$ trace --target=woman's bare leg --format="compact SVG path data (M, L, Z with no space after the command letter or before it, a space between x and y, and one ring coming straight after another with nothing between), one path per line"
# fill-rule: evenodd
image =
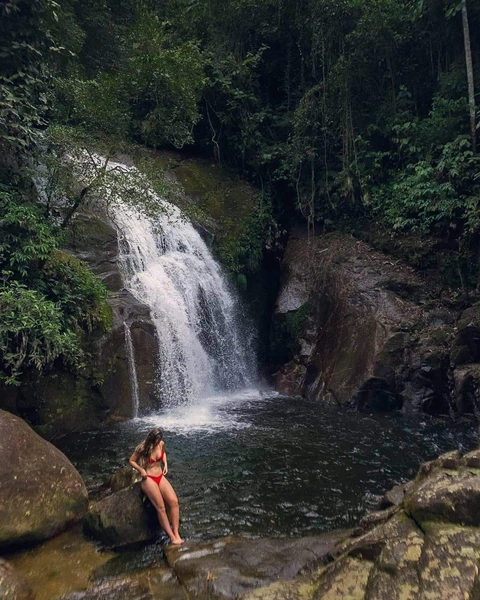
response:
M141 489L147 496L156 510L159 522L172 543L178 543L177 539L178 535L173 532L169 522L165 507L164 501L159 489L159 485L155 483L151 478L145 478L141 484Z
M159 484L160 492L164 500L167 504L170 510L170 515L173 532L179 544L183 542L179 534L179 505L177 496L170 482L164 477L163 477Z

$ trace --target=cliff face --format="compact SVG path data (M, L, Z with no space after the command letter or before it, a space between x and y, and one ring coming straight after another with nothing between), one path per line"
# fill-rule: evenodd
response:
M478 307L469 308L458 322L455 310L440 298L438 290L406 264L375 251L365 243L344 234L334 233L309 239L300 231L289 240L282 268L282 284L276 307L277 330L286 329L290 335L291 359L283 365L275 375L276 390L286 394L299 395L340 404L350 403L360 410L381 411L401 408L406 411L423 411L428 413L471 412L475 409L475 386L478 376Z
M110 291L109 305L112 311L112 327L105 335L95 332L85 341L86 363L82 371L75 374L57 366L50 372L18 388L7 388L2 395L2 407L25 418L47 436L98 426L106 418L127 418L133 415L132 388L128 363L125 328L129 326L134 352L138 382L139 404L143 411L155 407L156 358L158 354L158 342L148 307L138 302L124 287L118 261L118 242L116 229L105 214L97 208L94 213L80 214L75 219L67 248L70 253L86 262L92 270L104 283Z

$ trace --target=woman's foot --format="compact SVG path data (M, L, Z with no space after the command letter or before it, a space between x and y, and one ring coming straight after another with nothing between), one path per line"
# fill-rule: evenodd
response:
M184 542L184 540L179 537L181 536L176 536L170 539L170 544L173 545L182 545Z

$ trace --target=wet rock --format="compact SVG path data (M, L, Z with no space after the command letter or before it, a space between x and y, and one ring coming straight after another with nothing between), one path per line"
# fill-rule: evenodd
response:
M59 595L85 589L89 586L92 575L105 563L111 560L114 555L109 552L99 552L97 544L84 538L80 523L67 531L41 544L22 552L17 552L10 557L11 563L23 576L32 589L36 600L51 600Z
M124 579L120 579L115 581L109 580L96 584L84 591L69 593L58 597L54 600L154 600L154 597L146 585L142 582L136 580Z
M401 394L404 412L424 412L428 414L449 414L451 409L448 353L447 348L420 344L404 373L404 382Z
M404 505L407 512L420 524L431 521L437 521L476 526L480 525L480 476L467 470L456 473L440 470L435 470L425 479L414 484L405 496Z
M480 449L477 449L464 455L461 462L462 465L468 468L476 469L480 469Z
M84 482L74 467L63 453L35 433L25 422L11 414L0 410L0 498L0 548L41 541L49 538L61 532L71 523L82 518L87 509L88 497Z
M273 581L291 579L310 566L326 561L331 550L337 541L345 537L346 532L332 532L332 533L309 538L289 540L254 540L238 538L228 538L212 542L208 544L188 543L181 547L166 547L167 560L187 592L193 596L232 599L240 597L249 590L266 585Z
M420 586L418 564L424 544L424 535L412 524L409 532L402 536L387 538L370 574L366 595L367 600L413 600L419 597Z
M359 390L352 396L351 403L361 412L367 413L378 412L389 412L400 409L402 405L400 397L396 394L395 389L391 387L385 379L379 378L370 378L362 384Z
M135 483L140 479L139 473L130 466L125 467L117 470L107 481L105 485L111 493L115 493L121 490L131 486Z
M85 517L85 529L87 533L108 547L119 547L151 540L159 535L159 526L156 512L150 504L144 501L144 496L140 488L140 483L136 484L106 497L93 505Z
M364 600L370 573L374 564L367 560L362 560L349 556L345 556L326 567L320 577L319 585L313 596L313 600L343 600L347 598L351 600Z
M131 417L133 413L133 405L131 381L127 356L126 338L125 327L129 327L131 336L138 383L139 402L141 411L147 412L158 407L158 401L155 394L155 386L158 351L158 341L155 328L150 319L148 307L138 302L128 290L123 290L111 296L111 301L114 317L112 330L97 343L99 359L99 370L102 375L102 382L99 387L99 391L106 406L116 415L126 417Z
M455 397L456 407L459 414L473 414L480 410L480 364L474 364L472 365L466 365L459 367L454 370Z
M284 259L281 287L275 315L276 320L287 319L289 314L307 305L310 307L309 323L314 325L298 332L299 350L294 360L284 365L275 378L276 389L285 393L294 393L341 404L351 401L358 409L366 411L391 411L401 407L399 372L407 360L411 343L410 331L420 319L420 310L411 297L414 289L416 294L421 288L420 282L409 267L399 268L364 244L347 235L337 233L311 238L298 231L290 237Z
M384 495L380 501L379 506L382 509L386 509L393 506L399 506L403 501L406 487L405 483L400 485L396 485L387 492Z
M290 319L295 321L296 328L287 328L291 337L281 359L284 363L275 376L275 387L280 391L342 405L347 403L360 411L375 412L398 410L431 414L472 413L480 406L480 336L480 302L464 311L455 328L455 311L440 300L438 287L432 290L411 267L375 251L365 243L338 232L312 237L297 229L290 237L282 266L281 286L275 314L274 343L281 344L285 333L280 324ZM294 317L308 306L308 317L303 324ZM454 390L452 385L451 366L456 366Z
M441 600L476 600L479 589L478 572L478 566L480 558L480 530L473 528L462 528L447 525L436 527L428 531L422 555L418 563L418 569L420 573L420 592L419 598L426 599L433 598Z
M138 381L139 402L141 410L145 412L158 407L158 401L155 395L155 386L157 359L159 352L158 341L155 328L151 320L149 307L137 300L125 287L119 265L117 231L100 205L94 214L81 214L76 218L69 250L78 257L86 261L98 277L102 279L112 292L108 300L112 310L112 327L110 331L95 341L93 347L95 358L95 377L100 383L95 388L101 399L103 405L111 415L128 418L133 415L133 406L131 380L128 365L125 332L125 325L130 328Z
M0 558L0 598L7 600L34 600L33 592L18 572L6 561Z
M359 527L364 531L367 531L385 522L390 519L397 510L397 506L391 506L384 510L369 513L363 517L360 521Z
M121 581L137 581L150 591L155 599L168 600L187 600L187 594L180 584L173 570L167 567L160 549L157 548L153 557L148 561L148 566L141 567L138 563L138 550L124 551L97 569L92 578L92 582ZM142 559L142 566L146 558Z
M451 360L456 366L480 361L480 303L477 303L463 312L457 324L457 331L451 352Z
M306 377L307 370L305 366L292 362L291 362L281 368L275 375L275 389L280 393L289 396L299 396L303 394L304 385Z

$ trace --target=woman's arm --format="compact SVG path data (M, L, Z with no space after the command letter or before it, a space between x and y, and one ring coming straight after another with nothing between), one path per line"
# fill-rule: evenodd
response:
M168 474L168 469L167 456L165 450L165 446L163 449L163 464L164 462L163 474L166 475Z
M135 451L131 456L128 462L132 467L138 471L143 479L147 478L147 474L145 470L141 466L137 464L136 460L138 459L138 455Z

